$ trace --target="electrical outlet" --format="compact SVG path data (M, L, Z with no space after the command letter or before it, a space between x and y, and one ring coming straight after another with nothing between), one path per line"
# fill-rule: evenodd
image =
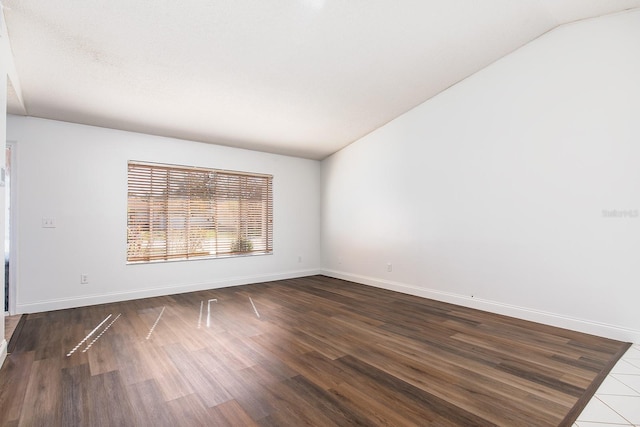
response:
M387 265L387 270L388 272L392 272L392 265L393 264L389 263Z
M47 217L43 217L42 220L42 227L45 228L55 228L56 226L55 218Z
M302 261L302 256L298 256L298 263L301 263Z
M80 277L80 283L83 284L88 284L89 282L88 275L86 274L81 274Z

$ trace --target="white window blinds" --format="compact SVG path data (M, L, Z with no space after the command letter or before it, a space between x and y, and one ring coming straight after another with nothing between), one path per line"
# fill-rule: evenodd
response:
M139 262L251 254L267 254L273 252L273 217L272 176L192 167L128 162L127 262Z

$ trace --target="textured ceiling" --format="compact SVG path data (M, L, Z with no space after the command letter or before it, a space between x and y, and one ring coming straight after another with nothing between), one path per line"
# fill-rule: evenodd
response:
M222 0L218 1L116 0L2 0L18 81L10 87L8 109L12 113L168 136L321 160L496 60L560 24L640 6L640 0L342 0ZM16 88L20 88L24 104L17 99Z

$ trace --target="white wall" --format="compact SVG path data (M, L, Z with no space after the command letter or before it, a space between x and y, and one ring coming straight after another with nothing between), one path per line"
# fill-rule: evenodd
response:
M316 274L320 266L319 234L320 162L193 142L40 119L9 115L7 125L8 139L17 141L17 222L17 275L18 285L16 306L18 313L33 312L127 299ZM274 255L134 265L126 265L127 160L136 160L265 173L274 175ZM55 217L56 229L41 228L42 217ZM89 285L80 285L80 274L88 274Z
M322 259L328 275L611 337L640 342L640 218L604 218L602 210L639 210L640 202L640 10L572 24L554 30L416 108L325 160L322 165Z

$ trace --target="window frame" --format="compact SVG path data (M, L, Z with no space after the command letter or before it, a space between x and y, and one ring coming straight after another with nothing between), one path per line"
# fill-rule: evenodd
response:
M265 255L273 255L273 175L240 171L130 160L127 163L127 231L126 264L133 264L184 261Z

